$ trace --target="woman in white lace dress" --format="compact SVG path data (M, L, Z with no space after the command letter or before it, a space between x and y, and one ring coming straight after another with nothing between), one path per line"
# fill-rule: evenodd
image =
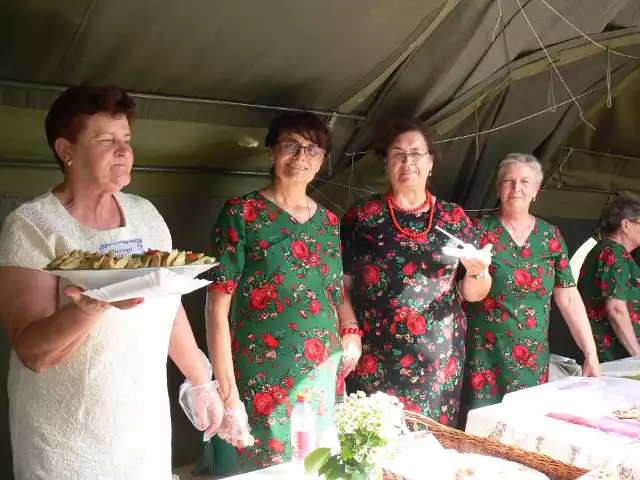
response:
M136 107L132 99L118 88L74 87L62 94L53 105L46 119L47 140L64 174L64 182L51 191L20 206L6 218L0 237L0 315L12 346L8 385L15 480L60 479L167 480L171 478L171 428L166 373L168 354L193 385L207 385L211 377L197 346L179 296L127 300L109 304L87 298L80 289L40 270L57 256L75 249L139 253L146 249L171 250L171 235L162 217L148 200L119 192L129 183L133 159L129 125ZM216 430L221 419L221 406L212 402L201 412L200 429Z

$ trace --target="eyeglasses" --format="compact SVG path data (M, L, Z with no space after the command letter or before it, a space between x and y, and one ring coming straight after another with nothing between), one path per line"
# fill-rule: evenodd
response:
M294 141L282 141L280 142L276 142L276 145L279 145L282 152L289 155L295 155L301 150L303 150L305 155L310 159L314 160L318 160L325 154L325 150L315 145L310 145L304 146Z
M388 158L391 160L401 162L406 158L410 158L414 162L420 161L432 153L428 151L426 152L414 151L408 152L401 150L397 150L393 149L388 154Z

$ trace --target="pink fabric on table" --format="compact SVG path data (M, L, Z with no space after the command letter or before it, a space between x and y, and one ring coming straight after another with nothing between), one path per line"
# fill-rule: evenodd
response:
M566 422L591 428L596 429L603 432L616 434L636 439L640 438L640 423L620 419L611 417L602 417L589 419L569 414L559 413L549 413L545 416Z
M571 390L583 387L589 387L593 385L593 383L588 380L584 380L584 381L573 382L569 383L566 385L558 387L558 391Z

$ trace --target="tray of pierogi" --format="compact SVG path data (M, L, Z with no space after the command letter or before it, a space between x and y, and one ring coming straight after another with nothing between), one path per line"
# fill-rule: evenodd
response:
M183 295L206 286L212 282L197 277L219 264L213 258L204 254L178 250L166 251L150 250L142 254L131 254L118 257L112 251L104 254L88 251L74 250L57 257L42 269L48 273L63 278L65 285L75 285L85 290L84 294L94 299L111 302L132 298L144 298L167 295Z

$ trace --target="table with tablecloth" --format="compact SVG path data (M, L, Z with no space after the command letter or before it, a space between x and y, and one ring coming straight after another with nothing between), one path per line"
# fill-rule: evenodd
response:
M493 438L503 443L517 446L526 450L544 454L564 462L586 469L604 468L610 471L615 479L623 480L640 479L640 437L633 438L636 431L640 433L640 423L613 418L612 411L640 402L640 381L615 378L589 379L574 377L506 395L502 403L470 411L465 432L479 436ZM608 422L628 422L631 432L615 429L616 433L612 433ZM591 426L576 423L577 419L589 421ZM606 417L604 424L596 422ZM596 428L608 429L607 433Z

